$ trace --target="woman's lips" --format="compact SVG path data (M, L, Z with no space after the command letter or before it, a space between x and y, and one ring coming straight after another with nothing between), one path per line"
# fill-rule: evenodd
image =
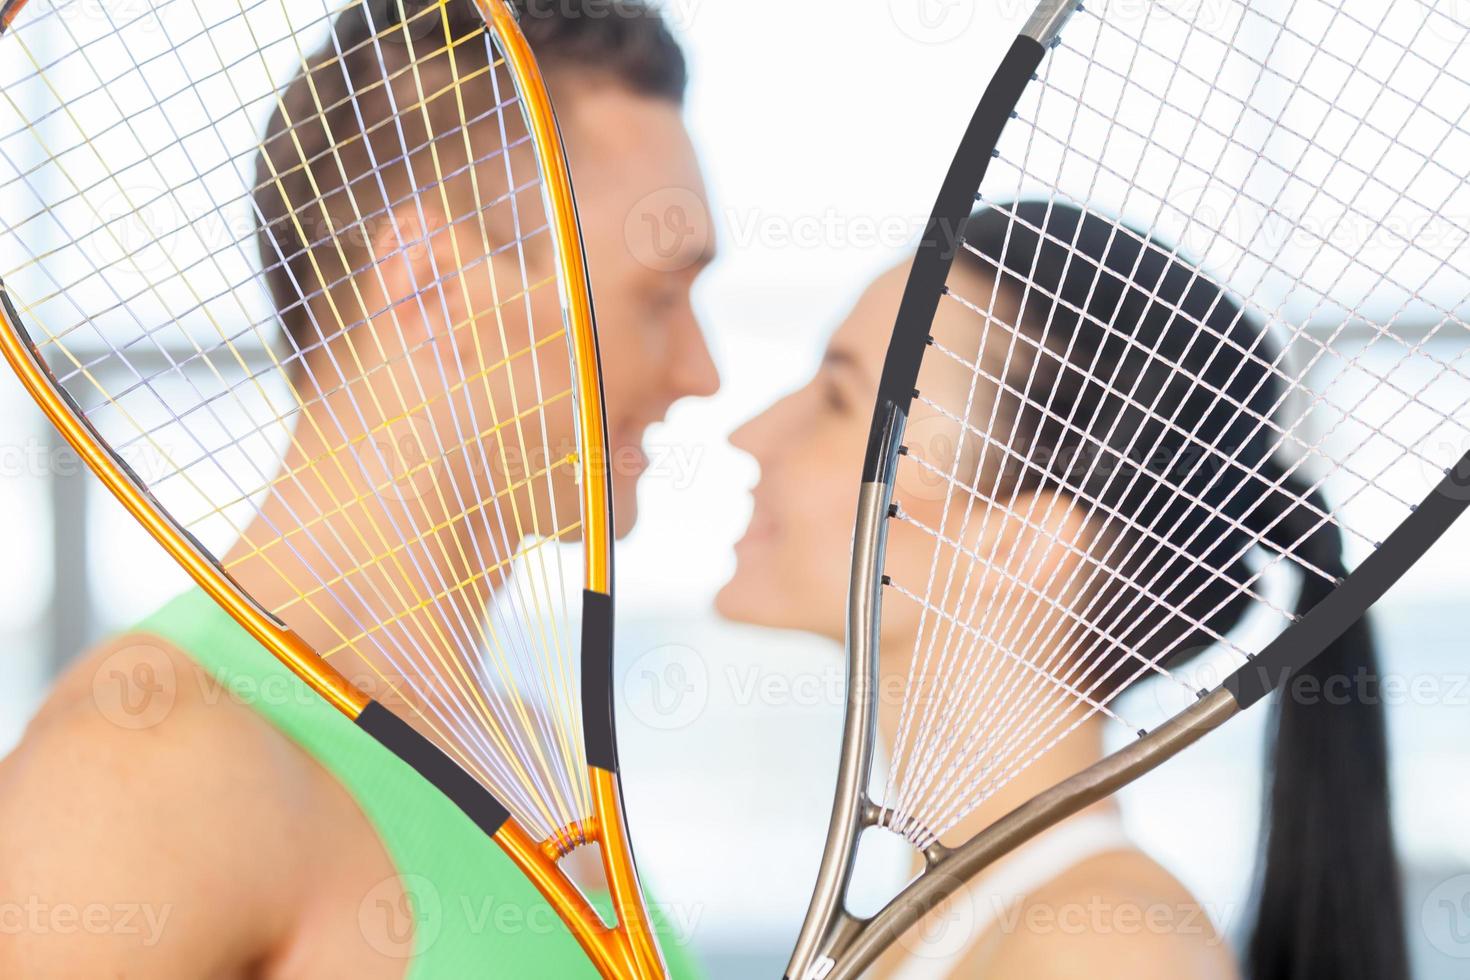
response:
M777 529L776 523L763 512L761 505L757 502L751 519L743 536L737 544L756 543L765 541L773 537Z

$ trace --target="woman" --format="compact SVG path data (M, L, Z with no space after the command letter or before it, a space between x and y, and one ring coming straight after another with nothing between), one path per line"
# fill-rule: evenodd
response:
M1336 576L1344 572L1336 528L1307 518L1322 500L1298 478L1280 470L1260 419L1279 405L1269 342L1230 297L1164 248L1115 231L1111 223L1063 205L1025 202L1010 211L982 210L970 220L949 286L975 304L944 302L932 330L937 342L980 368L920 378L923 391L998 378L972 397L971 425L992 425L979 441L1026 447L1009 454L956 451L995 500L1067 499L1075 492L1113 513L1136 514L1150 507L1176 512L1162 560L1129 561L1138 549L1106 547L1085 528L1006 526L1008 553L1034 556L1041 567L1063 561L1054 541L1085 541L1072 551L1104 556L1109 582L1084 593L1034 585L1078 580L1052 571L1028 576L1025 603L1059 605L1077 622L1079 607L1128 610L1136 604L1109 600L1129 582L1173 581L1185 599L1174 612L1099 624L1121 649L1197 649L1241 623L1249 603L1219 582L1240 580L1251 541ZM1377 703L1281 700L1254 926L1240 967L1185 887L1125 837L1113 802L1100 803L1009 856L963 889L947 910L968 924L957 941L935 916L893 947L878 968L882 977L1026 977L1230 978L1243 973L1257 980L1381 980L1408 976L1388 813L1384 726ZM813 380L740 429L731 440L762 467L750 528L737 547L737 572L717 598L722 615L741 621L843 638L852 522L875 394L894 317L908 276L906 264L879 277L836 333ZM1159 445L1185 449L1159 420L1134 408L1176 400L1180 369L1192 379L1180 408L1204 444L1231 447L1226 477L1262 471L1278 487L1255 493L1251 480L1180 477L1179 500L1144 499L1139 482L1076 469L1078 445L1101 446L1127 465L1123 444ZM968 838L1016 805L1101 757L1103 719L1095 715L953 826L945 840ZM891 523L885 569L922 580L936 545L909 525L937 524L942 494L901 493L914 519ZM880 641L884 674L903 682L923 611L914 603L885 602ZM1375 661L1368 627L1359 624L1314 664L1318 675L1374 675ZM917 401L906 438L966 438L955 421L927 417ZM901 699L879 695L879 729L890 750L901 733ZM1325 593L1320 578L1303 576L1297 608L1309 609ZM1220 343L1199 344L1199 322L1249 358L1216 356ZM1066 515L1074 509L1049 505L1014 510ZM1018 601L1015 595L989 594L979 606ZM1200 512L1243 515L1233 526ZM1035 640L991 634L993 645ZM1199 401L1205 389L1231 396ZM1037 411L1037 402L1067 410Z

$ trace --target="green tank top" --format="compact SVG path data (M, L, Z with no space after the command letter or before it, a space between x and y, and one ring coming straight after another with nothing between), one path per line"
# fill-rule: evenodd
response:
M320 698L252 638L213 601L197 589L176 598L136 627L182 649L217 679L223 693L248 704L327 769L353 797L378 834L397 871L397 881L385 882L381 899L369 894L358 911L364 934L379 952L408 959L408 980L596 980L597 974L570 932L519 870L463 813L399 759ZM674 980L696 980L701 974L655 912L655 923ZM407 896L407 910L390 900L401 892ZM593 901L606 914L605 895Z

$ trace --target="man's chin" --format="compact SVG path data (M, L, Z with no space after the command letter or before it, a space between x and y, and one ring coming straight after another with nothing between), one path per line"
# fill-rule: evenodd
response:
M713 605L716 614L725 620L738 623L748 621L742 616L743 608L739 600L738 589L732 588L734 581L732 580L721 587L714 598Z
M714 612L728 623L769 628L799 630L807 628L806 624L787 615L791 611L783 596L778 598L764 592L759 585L753 591L749 582L743 580L741 572L737 571L734 577L717 592L713 602Z
M613 529L615 538L621 540L627 537L635 527L638 519L638 508L636 500L636 488L630 488L620 499L615 489L612 509L614 521Z

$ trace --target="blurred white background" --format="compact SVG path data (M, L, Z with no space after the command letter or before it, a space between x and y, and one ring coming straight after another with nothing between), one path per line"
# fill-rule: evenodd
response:
M680 405L649 439L653 466L643 488L642 523L619 554L622 726L630 808L648 881L716 978L777 977L799 922L825 829L841 715L841 651L826 641L721 624L710 612L710 598L732 569L731 546L744 526L755 467L723 441L734 426L809 376L827 334L873 275L901 258L920 232L948 159L983 87L1029 7L1018 0L816 0L770 7L704 0L668 0L665 7L687 45L695 77L688 116L704 158L721 235L721 258L699 287L698 304L724 378L724 391L709 402ZM184 586L183 576L64 450L9 376L0 379L0 529L9 557L0 567L0 752L14 744L52 675L86 643L143 615ZM1388 672L1406 681L1390 708L1397 826L1408 886L1406 914L1419 977L1464 977L1470 956L1470 785L1470 652L1464 639L1470 584L1464 568L1470 525L1462 525L1391 595L1379 616ZM1227 930L1243 925L1260 800L1263 712L1257 712L1124 794L1127 823L1139 840L1196 891Z

